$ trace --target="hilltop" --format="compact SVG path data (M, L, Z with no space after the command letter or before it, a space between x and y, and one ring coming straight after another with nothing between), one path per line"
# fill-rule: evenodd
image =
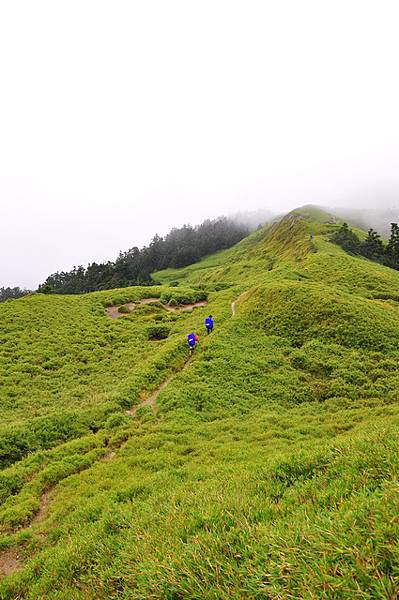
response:
M351 256L329 241L340 220L316 207L302 207L258 230L234 246L180 269L168 269L152 274L161 285L101 291L78 296L38 294L0 304L0 458L0 567L6 576L0 582L0 598L349 598L395 598L399 589L398 523L399 405L399 272L362 258ZM200 343L191 360L187 361L186 335L191 329L200 333ZM210 312L215 320L215 332L204 336L203 320Z

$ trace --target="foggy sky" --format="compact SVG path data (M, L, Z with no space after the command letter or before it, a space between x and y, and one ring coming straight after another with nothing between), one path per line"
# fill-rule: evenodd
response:
M341 0L265 1L133 1L69 0L65 2L20 0L0 3L0 285L36 287L50 273L96 260L114 259L120 250L147 243L155 233L164 234L172 227L239 211L266 208L279 213L307 203L335 206L397 206L399 198L399 85L397 76L399 7L395 1Z

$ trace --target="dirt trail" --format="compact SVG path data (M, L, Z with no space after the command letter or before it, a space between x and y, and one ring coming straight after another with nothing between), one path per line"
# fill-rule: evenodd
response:
M205 301L199 301L195 303L173 306L163 305L163 308L171 312L180 312L189 311L197 307L203 307L208 305L208 301L204 300ZM132 302L124 304L123 306L127 306L130 312L139 304L145 305L160 301L160 298L153 297L149 297L136 302ZM112 319L117 319L120 317L125 316L130 313L119 313L119 306L110 306L105 309L106 314Z
M172 374L155 389L150 396L140 403L125 411L125 415L134 416L141 407L147 406L151 407L158 422L156 402L159 395L169 384L176 375L187 369L193 357L189 357L186 361L181 370ZM7 549L0 553L0 576L7 576L23 568L24 564L23 560L15 549ZM42 494L40 502L39 510L31 520L29 527L40 522L44 518L50 499L51 488ZM163 307L173 312L180 311L188 311L195 307L202 307L207 305L208 301L202 301L188 305L183 305L176 307ZM106 312L111 318L115 319L124 314L118 312L118 306L106 307ZM231 303L231 311L233 318L236 314L236 306L238 301L249 292L245 292ZM160 298L144 298L138 303L143 304L149 304L153 302L158 302ZM116 455L115 449L104 456L102 460L107 461L112 460ZM137 303L128 303L129 310L133 310ZM125 440L120 447L121 447L129 440Z
M23 569L25 562L23 558L15 548L11 548L0 551L0 578L11 575L15 572ZM167 386L177 373L174 373L166 379L149 397L139 404L126 411L125 414L132 416L136 413L139 408L147 405L152 407L157 421L160 419L156 417L156 400L160 392ZM36 514L30 519L30 523L24 527L19 531L26 531L34 525L39 523L44 519L51 497L50 498L53 487L41 494L39 508ZM101 461L110 461L116 457L115 447L102 457ZM180 372L183 372L188 366L191 360L191 356L186 362ZM127 443L128 439L124 439L118 447L119 450ZM40 536L45 537L43 534L35 532Z
M159 297L149 297L147 298L142 299L138 302L141 304L148 304L161 301Z
M116 455L117 454L113 451L111 451L105 455L102 459L102 460L106 462L107 461L112 460Z
M23 568L23 562L18 553L15 549L9 549L0 554L0 576L7 576Z
M150 396L140 403L125 411L125 415L134 416L139 408L146 406L150 406L153 410L155 417L157 412L156 409L156 401L161 391L165 389L171 381L177 374L185 371L188 367L193 357L190 357L185 363L181 371L176 372L171 375L164 381L160 385ZM158 422L160 420L156 417Z
M18 549L12 548L0 550L0 578L11 575L15 572L23 569L25 565L25 560ZM37 512L30 520L28 524L19 529L20 532L29 530L34 525L38 524L45 518L48 506L51 500L51 495L54 488L52 487L44 492L40 498L39 508ZM103 456L100 460L105 461L112 460L116 455L115 450L124 446L128 439L124 439L118 446ZM47 534L40 531L35 531L35 535L41 538L45 539Z
M233 317L236 316L236 312L237 302L238 302L246 296L249 292L248 290L244 292L243 292L240 296L233 301L232 300L231 307L231 312Z
M173 377L174 376L169 376L150 396L140 403L125 411L125 414L131 416L135 415L137 411L141 408L145 406L151 406L155 413L155 406L156 400L160 392L169 384Z
M7 549L0 553L0 577L8 576L21 569L24 567L24 561L17 550L10 548L12 549ZM50 500L49 496L50 496L51 489L43 493L40 499L40 503L38 512L33 517L30 521L30 524L23 528L23 530L27 530L31 528L31 526L38 523L43 520Z
M156 416L156 402L160 392L166 388L177 373L173 373L163 382L160 385L150 396L143 401L129 409L125 411L125 415L134 416L141 407L150 406ZM193 307L200 306L205 306L209 303L206 301L202 301L189 305L184 305L184 307L164 307L170 310L189 310ZM231 304L231 310L233 318L236 314L236 303L248 292L244 292L235 300ZM180 373L187 369L193 357L190 357L185 363ZM159 421L158 417L156 421Z
M130 314L128 313L120 313L118 309L119 309L119 306L110 306L105 309L107 315L113 319L117 319L125 314ZM129 312L133 310L135 306L135 303L128 303L125 305L129 308Z
M231 303L231 308L232 316L234 317L236 314L236 304L237 300L236 300Z
M30 524L32 525L37 523L41 521L44 517L50 500L49 496L50 496L51 489L44 492L41 497L40 502L39 510L38 511L31 520Z

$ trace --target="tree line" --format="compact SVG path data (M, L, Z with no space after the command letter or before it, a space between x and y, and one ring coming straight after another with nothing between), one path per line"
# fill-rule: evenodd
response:
M22 289L18 287L0 287L0 302L3 302L10 299L16 299L28 294L31 293L30 290L24 289Z
M151 277L151 273L166 268L177 268L186 266L197 261L206 255L231 247L250 233L249 227L226 217L221 217L214 220L207 220L195 227L188 225L178 228L174 228L164 237L155 235L148 246L142 248L134 247L125 252L121 252L114 262L98 263L94 262L85 267L81 266L75 267L69 272L57 272L47 277L44 283L39 286L38 291L44 293L76 294L135 285L152 285L156 283Z
M391 233L388 242L384 243L379 234L373 228L369 229L366 239L360 240L354 231L350 229L347 223L343 223L343 225L332 235L331 240L348 252L355 255L360 255L390 267L399 271L399 227L397 223L391 223Z

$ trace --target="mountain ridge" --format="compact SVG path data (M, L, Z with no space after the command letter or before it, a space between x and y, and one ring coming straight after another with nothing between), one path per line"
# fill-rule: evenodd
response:
M37 294L0 305L0 457L0 568L5 576L0 581L0 598L110 598L114 597L323 598L393 598L397 592L399 563L397 507L399 408L398 402L399 272L347 253L328 240L340 223L316 207L303 207L252 234L234 246L187 267L155 273L162 286L113 289L79 296ZM189 364L186 337L191 330L200 333L200 341ZM215 320L215 331L207 336L202 322L210 312ZM208 304L185 312L182 308L206 297ZM110 319L106 306L121 307L120 318Z

